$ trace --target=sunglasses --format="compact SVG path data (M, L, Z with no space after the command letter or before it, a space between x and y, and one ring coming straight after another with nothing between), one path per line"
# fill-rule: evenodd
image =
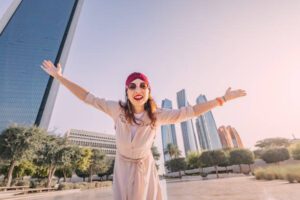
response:
M135 90L137 87L138 86L134 83L130 83L128 86L128 89L133 90ZM148 88L147 84L142 82L143 83L140 83L139 87L142 89L147 89Z

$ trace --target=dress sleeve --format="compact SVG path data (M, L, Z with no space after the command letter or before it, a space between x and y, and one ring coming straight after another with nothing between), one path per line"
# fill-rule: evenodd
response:
M156 114L157 120L160 125L173 124L181 122L186 121L196 116L195 115L195 114L192 106L188 106L178 109L157 108Z
M102 111L110 116L114 119L118 116L119 113L121 108L117 101L106 100L105 98L100 98L95 96L91 93L89 92L86 97L85 96L84 102Z

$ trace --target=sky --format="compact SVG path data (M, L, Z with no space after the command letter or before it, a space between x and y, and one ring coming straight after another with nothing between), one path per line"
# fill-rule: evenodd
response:
M300 1L296 0L283 1L279 0L230 0L224 1L220 0L204 1L197 0L183 1L178 0L154 1L111 1L85 0L78 23L69 55L63 75L100 97L113 100L124 100L124 86L126 78L131 72L137 71L145 73L149 78L154 98L159 105L165 97L173 101L173 106L177 109L176 92L182 89L186 89L188 101L194 105L199 94L204 94L209 100L224 95L227 88L246 90L247 96L229 102L222 106L212 110L217 126L230 125L236 129L240 135L245 146L252 149L257 140L272 137L281 137L292 138L292 133L300 139L300 89L300 61L299 57L300 49ZM64 87L60 87L51 120L49 130L54 130L58 133L64 133L71 128L114 134L113 121L109 117L95 109L86 105L76 98ZM180 125L176 124L176 130L180 141L181 136ZM38 65L37 70L41 70Z

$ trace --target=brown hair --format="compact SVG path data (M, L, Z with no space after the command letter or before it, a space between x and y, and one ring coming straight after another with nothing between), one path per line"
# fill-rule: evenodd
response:
M136 119L134 115L133 109L133 105L132 104L128 98L127 93L127 88L125 91L125 102L119 101L119 104L124 111L126 120L131 124L136 123L134 124L141 125ZM152 128L155 127L156 118L155 113L157 106L156 102L154 100L151 95L150 90L149 91L149 97L147 101L144 105L144 108L148 115L151 121L151 126Z

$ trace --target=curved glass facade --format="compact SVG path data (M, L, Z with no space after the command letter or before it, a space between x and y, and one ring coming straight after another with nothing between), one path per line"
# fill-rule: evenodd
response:
M165 161L170 160L170 156L169 155L166 151L167 151L167 147L169 143L173 144L177 146L178 146L177 141L176 135L175 126L174 124L167 124L169 125L165 125L161 126L162 142L164 155L164 159ZM172 101L168 99L164 99L162 102L162 108L165 108L172 109Z
M47 99L50 88L53 80L40 68L41 63L44 59L48 59L58 63L73 15L78 0L23 0L18 7L0 35L0 130L2 130L12 123L26 124L30 125L35 124L39 125Z
M196 152L198 151L196 141L196 137L194 131L193 125L193 121L192 120L188 120L188 121L181 122L181 126L183 141L184 142L185 154L186 156L190 151L192 152ZM178 108L180 108L188 105L186 94L184 89L178 92L177 93L177 98Z

